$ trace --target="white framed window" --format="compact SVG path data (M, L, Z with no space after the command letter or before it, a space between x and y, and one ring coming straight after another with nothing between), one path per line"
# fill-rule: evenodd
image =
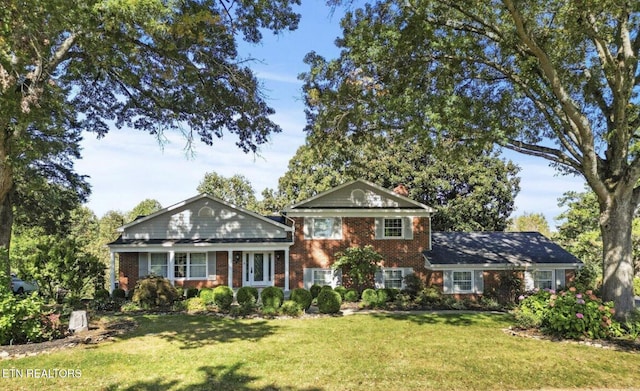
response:
M403 218L383 218L383 238L403 238Z
M149 262L149 273L154 275L164 277L168 277L168 264L167 253L150 253Z
M467 293L473 291L473 271L453 271L452 277L453 291L456 293Z
M342 239L342 219L339 217L314 217L312 218L305 218L304 234L306 239Z
M323 268L304 268L304 288L308 289L315 284L322 286L328 285L334 288L342 284L342 273L341 269Z
M174 258L174 277L178 279L203 279L207 277L207 253L175 253Z
M384 288L391 288L402 289L403 284L404 273L404 269L385 269L382 274L383 276L383 284Z
M543 289L553 289L554 276L553 270L538 270L533 272L534 288Z

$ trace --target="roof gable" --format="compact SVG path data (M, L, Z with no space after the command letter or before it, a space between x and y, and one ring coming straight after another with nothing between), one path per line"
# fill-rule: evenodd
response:
M222 200L205 194L197 196L181 202L120 227L123 239L192 239L245 239L268 238L284 238L292 228L282 223L228 203Z
M288 211L292 211L308 209L415 209L428 212L434 212L432 208L389 190L375 184L359 179L342 185L329 190L289 207L284 210Z
M424 252L424 256L432 266L442 266L461 265L478 266L505 265L522 266L534 264L565 264L576 265L581 264L580 260L557 244L537 232L432 232L432 249Z

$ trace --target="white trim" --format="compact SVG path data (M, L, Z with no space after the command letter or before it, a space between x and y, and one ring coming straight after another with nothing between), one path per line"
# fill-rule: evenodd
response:
M250 286L259 287L274 286L275 282L275 253L270 251L268 252L247 252L243 253L242 262L242 286ZM258 254L263 256L263 269L262 271L264 279L260 281L254 281L255 275L255 256ZM249 271L246 267L250 267Z
M344 217L398 217L430 217L432 213L419 209L392 209L388 208L370 209L346 209L342 208L330 209L299 209L286 212L288 217L333 217L337 216Z
M404 231L405 227L405 221L406 220L401 217L383 217L382 220L382 237L379 239L392 240L405 239ZM400 226L398 227L389 227L390 229L392 228L396 229L399 228L400 230L400 235L398 236L387 236L386 233L386 222L391 220L399 220L400 222Z
M110 246L111 250L116 253L135 252L166 252L173 248L175 251L184 252L190 249L198 249L193 252L210 251L215 251L228 250L230 247L234 251L255 251L282 250L291 246L294 242L264 243L222 243L218 244L202 243L176 244L170 243L171 239L164 244L132 244L114 245Z
M110 288L109 290L112 294L115 288L115 254L114 252L110 252Z
M209 252L203 251L195 251L191 252L181 251L169 252L173 254L173 281L209 280L209 275L216 273L210 273L208 266L209 256ZM205 272L203 277L191 277L191 258L192 254L204 254L205 256L204 260ZM186 254L186 262L185 267L186 277L179 277L175 276L175 269L176 265L175 258L176 253L182 254Z
M464 270L452 270L451 277L451 293L456 294L471 294L476 292L475 280L474 275L474 270L470 269L466 269ZM455 273L470 273L470 289L468 290L460 289L456 289L455 278ZM463 280L466 281L468 280Z
M289 266L290 268L289 261L289 256L290 256L289 252L289 248L284 249L284 264L285 262L284 269L285 273L284 274L285 281L284 282L284 290L285 292L290 290L289 287L289 281L290 275Z
M376 281L376 288L388 288L386 285L385 272L396 271L400 271L401 273L400 281L401 285L399 289L405 289L404 278L406 275L414 273L413 269L409 268L395 267L391 267L387 268L380 268L380 281L379 285Z
M180 202L158 211L149 215L133 221L118 228L118 232L122 232L126 229L154 218L165 213L175 210L194 202L205 198L223 205L232 209L238 210L240 213L247 214L265 222L283 229L286 231L292 231L292 227L278 222L244 208L237 206L215 197L205 194L200 194Z
M228 262L227 261L228 279L228 286L232 288L233 288L233 250L228 248L227 252Z

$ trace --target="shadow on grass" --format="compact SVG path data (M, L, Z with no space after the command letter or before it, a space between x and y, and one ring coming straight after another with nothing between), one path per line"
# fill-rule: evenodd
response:
M175 380L156 379L147 382L143 381L139 381L123 389L117 385L111 385L106 389L110 391L121 390L125 391L164 390L190 391L203 390L223 390L246 391L321 391L321 388L298 388L294 386L286 386L270 385L263 387L252 387L248 384L260 378L247 374L241 373L242 364L237 363L229 367L221 366L205 366L197 369L205 374L206 378L202 383L188 385L180 387Z
M137 338L138 337L152 335L170 342L176 342L180 344L180 349L196 349L208 345L219 343L227 343L242 340L257 341L274 333L276 328L273 323L265 321L255 321L206 316L176 315L145 315L137 318L139 325L135 331L126 335L123 339Z
M420 313L404 314L382 313L375 313L370 316L380 319L392 319L412 322L421 325L429 324L436 325L467 326L483 324L491 322L507 322L511 319L510 315L502 313L472 312L455 312L437 313Z

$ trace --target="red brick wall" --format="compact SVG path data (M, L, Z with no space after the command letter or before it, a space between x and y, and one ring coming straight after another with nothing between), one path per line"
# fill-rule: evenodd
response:
M375 218L353 217L342 217L342 229L343 237L339 240L304 240L304 218L294 218L295 224L295 240L290 252L290 290L303 286L303 268L307 267L316 268L328 268L335 260L335 254L350 247L370 245L384 257L383 266L388 267L411 267L424 281L427 277L427 271L424 266L425 262L421 252L428 249L430 237L429 228L429 217L413 218L413 240L391 239L375 239Z
M119 277L118 275L119 288L128 291L134 287L138 279L138 253L120 253L119 256Z

